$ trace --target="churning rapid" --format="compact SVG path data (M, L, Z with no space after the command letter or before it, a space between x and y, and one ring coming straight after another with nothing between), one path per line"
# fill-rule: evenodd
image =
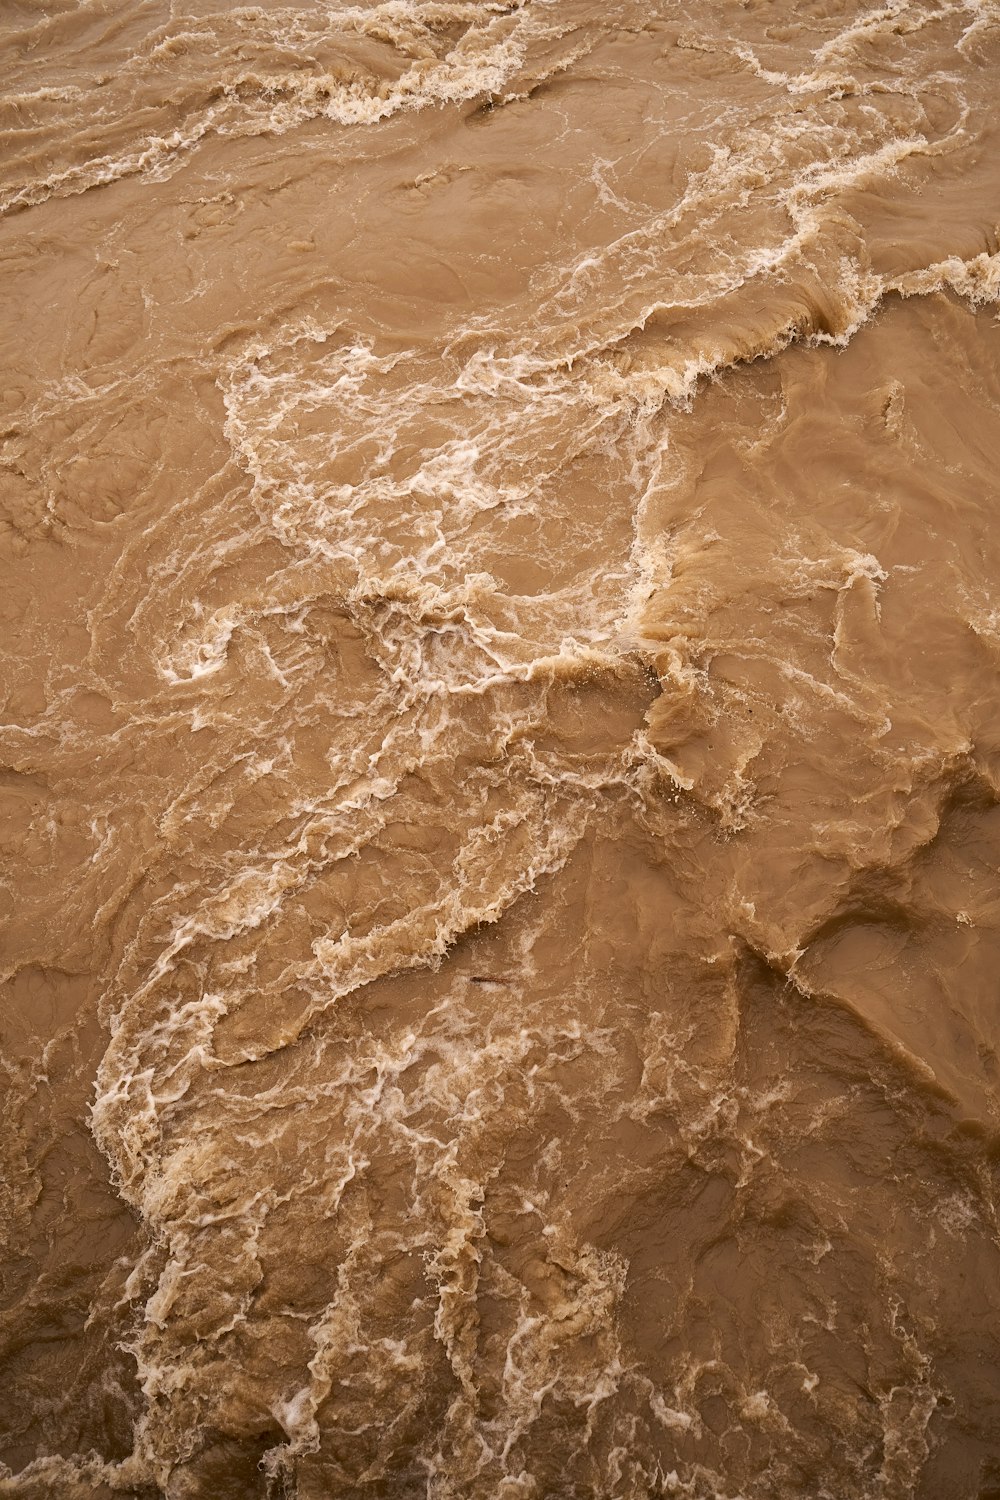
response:
M18 1500L792 1500L998 1500L1000 1462L1000 3L988 0L359 0L233 5L216 0L7 0L0 15L2 355L0 462L2 1072L0 1495Z

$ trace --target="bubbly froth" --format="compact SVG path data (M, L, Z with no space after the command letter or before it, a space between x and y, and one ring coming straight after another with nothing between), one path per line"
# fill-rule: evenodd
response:
M992 0L672 5L584 0L230 6L86 3L13 5L4 13L0 257L7 285L0 463L3 647L0 790L3 1137L0 1495L145 1500L652 1500L986 1500L1000 1489L997 1189L1000 570L1000 186L995 155L1000 12Z

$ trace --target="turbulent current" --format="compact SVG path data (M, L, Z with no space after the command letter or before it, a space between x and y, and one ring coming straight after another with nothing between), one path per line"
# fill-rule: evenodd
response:
M5 0L0 11L0 980L0 1240L0 1497L46 1500L999 1500L1000 1462L1000 2L975 0L330 0Z

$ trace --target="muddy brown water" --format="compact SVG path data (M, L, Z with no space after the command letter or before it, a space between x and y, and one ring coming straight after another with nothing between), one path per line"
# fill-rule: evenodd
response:
M214 7L196 0L8 0L0 13L0 646L1 1074L0 1495L26 1500L648 1500L995 1500L1000 1493L1000 222L1000 9L994 0L700 0L421 0Z

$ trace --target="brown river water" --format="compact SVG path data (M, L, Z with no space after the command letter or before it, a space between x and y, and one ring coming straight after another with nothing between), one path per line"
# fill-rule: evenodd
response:
M1000 19L998 0L406 0L225 5L210 0L5 0L0 10L0 980L0 1241L0 1497L44 1500L999 1500L1000 1471Z

